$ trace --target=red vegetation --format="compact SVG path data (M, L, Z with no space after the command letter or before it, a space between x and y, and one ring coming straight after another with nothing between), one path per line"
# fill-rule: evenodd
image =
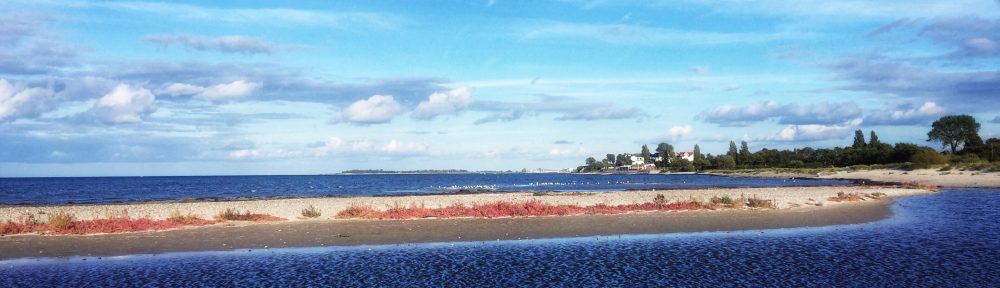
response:
M199 226L212 224L215 222L193 217L186 218L184 222L180 222L169 220L154 220L147 218L132 219L128 218L99 219L91 220L77 220L69 214L56 214L65 216L51 217L49 224L35 221L7 221L0 223L0 235L7 235L40 232L47 232L57 234L82 234L105 233L136 232L143 231L172 229L187 226Z
M532 200L519 203L505 201L477 204L470 206L458 203L441 208L429 208L413 204L408 207L404 207L397 205L381 212L370 206L360 205L353 205L337 214L336 218L347 219L357 218L364 219L397 219L434 218L474 217L479 218L514 217L543 216L555 216L589 214L617 214L642 211L664 211L705 209L710 208L693 202L678 202L661 204L651 203L614 205L600 204L583 207L577 205L555 204L550 204L537 200Z

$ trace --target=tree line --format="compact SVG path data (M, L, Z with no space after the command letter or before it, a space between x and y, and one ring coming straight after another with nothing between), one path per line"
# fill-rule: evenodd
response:
M931 147L908 143L898 143L892 144L882 143L875 131L870 131L866 140L863 130L856 130L851 146L827 148L818 148L807 147L783 150L763 148L755 152L750 152L748 141L740 141L739 147L735 141L730 141L728 150L724 155L701 154L700 147L696 144L693 149L694 161L672 157L675 153L673 145L666 143L659 143L655 150L658 155L666 155L662 161L654 161L647 145L643 145L639 155L648 163L654 163L658 170L685 172L720 169L793 168L815 168L846 167L858 165L895 164L907 165L913 168L925 168L952 163L970 164L994 162L1000 161L1000 139L992 138L983 141L978 133L981 126L971 115L951 115L942 117L933 123L929 132L927 141L940 143L946 150L942 153ZM628 154L607 154L605 158L600 160L590 157L585 160L585 165L577 168L577 172L592 172L601 171L611 167L627 166L633 164Z

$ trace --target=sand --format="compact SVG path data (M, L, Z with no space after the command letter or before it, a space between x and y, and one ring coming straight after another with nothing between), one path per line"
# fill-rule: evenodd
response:
M784 209L816 203L823 205L836 205L826 199L836 196L838 192L853 193L884 193L890 197L927 193L925 190L870 186L850 187L801 187L755 188L681 190L593 192L589 193L554 193L544 196L535 196L527 192L453 195L436 195L377 197L335 197L205 202L177 203L150 203L83 205L25 206L0 207L0 220L13 220L24 214L31 214L42 221L49 215L61 211L75 215L78 220L102 219L112 215L119 215L125 210L131 218L148 217L154 219L166 219L174 210L186 214L193 214L208 220L228 208L272 215L294 221L302 221L301 211L311 204L322 212L321 219L329 219L353 204L368 205L381 210L397 205L406 206L413 204L433 208L445 207L455 203L469 204L502 201L520 202L538 200L552 204L569 204L583 206L602 204L614 205L652 202L656 195L661 194L669 201L687 201L693 197L707 200L714 196L728 195L734 198L755 196L763 199L774 200L778 207Z
M996 172L960 171L956 170L950 171L940 171L932 169L919 169L911 171L891 170L877 170L847 171L821 175L816 178L825 179L863 179L884 182L913 182L944 187L966 187L995 188L1000 187L1000 173Z
M466 241L491 241L567 237L613 237L624 234L650 234L711 231L728 231L819 226L860 223L887 218L891 215L890 200L879 200L799 209L657 212L614 215L593 215L484 219L357 220L317 220L234 226L218 225L207 227L154 232L74 236L21 235L0 237L0 260L31 257L60 257L77 256L92 257L191 251L222 251L287 247L309 247Z

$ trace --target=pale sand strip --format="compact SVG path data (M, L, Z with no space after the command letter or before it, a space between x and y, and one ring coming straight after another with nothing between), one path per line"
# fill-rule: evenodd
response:
M590 215L488 219L476 218L400 220L318 220L230 226L220 224L207 227L165 231L77 236L62 236L20 235L0 237L0 260L30 257L52 257L87 256L92 261L99 261L95 256L108 256L190 251L218 251L288 247L309 247L465 241L488 241L591 236L611 236L626 234L650 234L711 231L727 231L822 226L870 222L891 216L890 199L875 201L857 202L818 207L772 210L733 210L636 213L616 215Z
M940 171L932 169L918 169L911 171L889 170L876 170L848 171L821 175L817 178L826 179L865 179L882 182L913 182L924 184L946 187L972 187L995 188L1000 187L1000 173L996 172L958 171L960 170Z
M378 197L311 198L181 203L147 203L125 204L0 207L0 220L16 219L25 213L33 214L37 219L45 220L47 215L60 211L71 213L80 220L99 219L124 210L133 218L148 217L155 219L165 219L175 210L185 214L189 213L208 219L228 208L273 215L294 221L301 220L301 210L311 204L323 212L321 219L329 219L352 204L369 205L380 210L397 205L407 206L413 204L434 208L444 207L456 203L468 204L501 201L522 202L532 200L538 200L552 204L570 204L582 206L601 204L613 205L652 202L656 194L663 194L668 201L687 201L693 196L707 200L714 196L728 195L734 198L755 196L764 199L775 200L779 208L788 208L811 203L810 198L825 205L838 204L827 200L839 192L852 193L884 193L891 197L928 193L924 190L888 187L858 186L854 187L801 187L677 190L600 192L577 194L564 194L554 193L544 196L534 196L530 193L491 193L485 194Z

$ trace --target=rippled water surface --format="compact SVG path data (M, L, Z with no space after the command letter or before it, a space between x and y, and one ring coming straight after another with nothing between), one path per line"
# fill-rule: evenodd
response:
M181 177L78 177L56 178L0 178L0 204L40 204L95 203L149 201L211 198L222 199L324 196L413 194L448 192L464 189L513 190L517 191L534 190L569 191L725 187L762 187L849 184L846 180L806 180L722 177L703 175L592 175L570 174L409 174L405 175L325 175L303 176L203 176Z
M1000 193L997 189L951 189L938 194L900 199L894 205L895 215L890 219L873 223L819 228L806 228L720 233L699 233L514 241L347 247L184 253L107 258L35 259L0 261L0 287L74 286L195 286L205 284L216 286L256 286L327 285L342 287L369 286L503 286L554 286L561 283L571 286L726 286L915 287L998 287L1000 282Z

